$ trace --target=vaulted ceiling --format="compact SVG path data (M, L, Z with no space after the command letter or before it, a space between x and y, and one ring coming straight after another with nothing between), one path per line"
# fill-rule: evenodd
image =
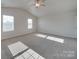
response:
M76 12L77 8L77 1L75 0L46 0L45 3L46 6L45 7L41 6L40 8L35 8L34 4L33 6L35 0L3 0L1 1L2 7L13 7L20 8L24 9L28 11L34 15L38 17L40 17L48 15L60 14L66 12L70 11L74 11L75 10Z

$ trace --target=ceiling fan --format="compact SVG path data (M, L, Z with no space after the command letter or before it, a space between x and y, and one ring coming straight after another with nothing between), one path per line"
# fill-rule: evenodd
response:
M35 0L35 4L34 4L36 8L39 8L41 6L45 6L44 2L46 1L44 0Z

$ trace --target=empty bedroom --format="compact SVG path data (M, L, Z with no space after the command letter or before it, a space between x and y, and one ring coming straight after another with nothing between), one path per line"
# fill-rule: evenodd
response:
M1 59L77 59L77 1L75 0L1 0Z

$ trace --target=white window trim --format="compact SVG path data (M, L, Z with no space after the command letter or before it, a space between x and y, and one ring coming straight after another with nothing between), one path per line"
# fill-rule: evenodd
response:
M32 29L33 27L33 21L30 17L28 20L28 29Z
M3 32L15 31L14 30L14 20L14 16L8 15L2 15L2 20L3 18L2 25L3 23L2 28ZM4 26L4 16L8 17L12 16L10 17L13 17L12 21L9 22L13 22L11 25L12 25L12 28L9 29L11 30L7 29L5 31Z

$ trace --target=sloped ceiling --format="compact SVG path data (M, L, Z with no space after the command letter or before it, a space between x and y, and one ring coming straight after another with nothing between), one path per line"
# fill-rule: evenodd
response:
M3 0L1 1L2 7L13 7L20 8L24 9L28 11L34 15L38 17L42 17L48 15L52 15L59 14L71 11L76 11L77 9L77 1L75 0L46 0L45 3L46 6L45 7L35 8L36 7L32 4L34 4L34 0Z

